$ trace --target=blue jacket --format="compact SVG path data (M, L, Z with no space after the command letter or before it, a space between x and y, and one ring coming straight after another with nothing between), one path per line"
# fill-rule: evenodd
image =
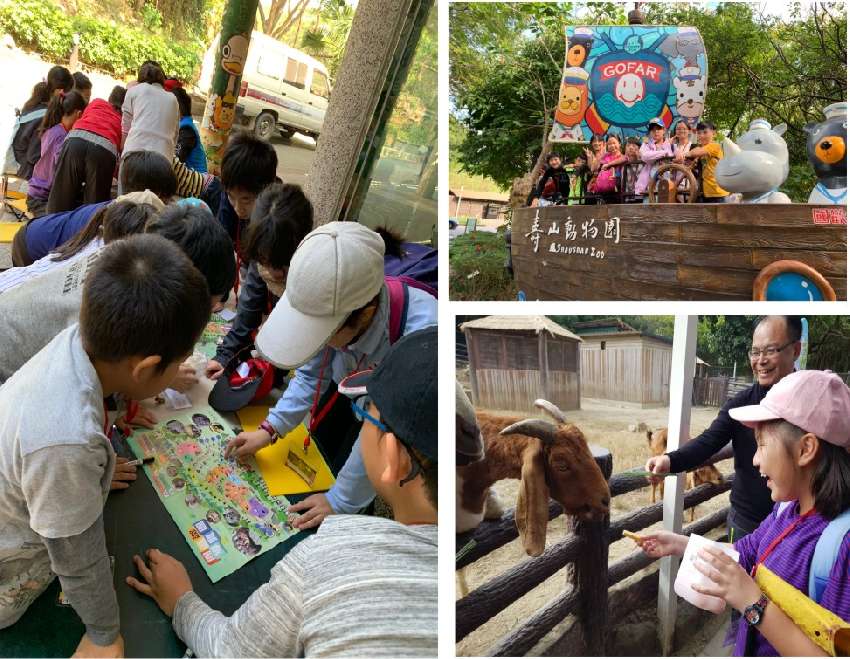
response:
M190 132L194 135L194 145L191 149L183 162L190 168L201 173L207 173L207 161L205 152L201 142L200 136L191 116L182 117L179 123L180 128L181 138L183 133ZM178 140L178 151L180 148L180 140ZM182 157L179 153L177 157Z
M114 200L112 200L81 206L71 211L63 211L43 216L30 221L26 226L26 246L30 257L34 262L52 252L79 233L97 211Z
M389 297L384 286L377 311L370 326L355 344L342 349L331 349L330 374L334 381L338 383L357 368L358 363L363 368L378 364L390 348L389 333ZM273 409L269 410L268 421L281 435L285 435L299 424L308 413L315 394L324 354L324 349L308 362L297 369L287 388ZM358 438L334 485L326 495L333 510L337 513L353 513L366 506L375 497L375 491L368 479L360 451L360 438ZM403 335L437 324L437 300L422 290L410 288L406 324L402 331ZM325 374L324 388L330 382Z

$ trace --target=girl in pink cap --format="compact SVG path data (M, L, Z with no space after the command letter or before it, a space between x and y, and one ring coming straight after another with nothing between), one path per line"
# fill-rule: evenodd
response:
M708 587L692 586L700 593L721 598L742 613L735 639L735 656L825 655L822 632L816 639L806 634L782 609L790 609L784 601L771 602L763 592L755 577L760 565L847 622L850 616L850 495L850 390L838 376L828 371L796 371L774 385L760 404L730 410L731 417L754 429L758 446L753 462L766 480L776 506L755 532L737 541L734 546L740 555L738 562L713 548L699 552L704 562L694 566L714 583ZM685 536L664 531L643 535L642 548L651 556L682 555L689 539ZM824 562L815 557L816 546L819 555L827 555L833 564L822 576L819 572ZM817 546L822 535L826 546Z

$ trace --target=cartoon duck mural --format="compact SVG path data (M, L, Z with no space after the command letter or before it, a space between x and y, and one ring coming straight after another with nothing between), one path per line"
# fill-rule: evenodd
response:
M847 176L847 102L838 102L824 108L825 122L805 124L804 130L807 134L807 151L809 160L818 178L818 182L809 197L808 202L818 204L846 204Z
M237 34L231 36L221 48L221 67L227 75L227 84L223 95L212 93L207 101L211 109L210 113L212 126L217 131L227 131L232 125L234 119L237 100L235 86L237 78L242 74L247 57L249 42L249 35Z

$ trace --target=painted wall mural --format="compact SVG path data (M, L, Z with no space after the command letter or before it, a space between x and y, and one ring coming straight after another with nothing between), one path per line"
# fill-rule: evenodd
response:
M631 136L645 137L647 121L659 116L668 128L681 118L694 128L703 112L707 81L707 60L703 41L698 31L691 27L634 25L624 26L566 27L566 54L558 104L550 137L552 142L588 142L592 136L613 133L624 139Z

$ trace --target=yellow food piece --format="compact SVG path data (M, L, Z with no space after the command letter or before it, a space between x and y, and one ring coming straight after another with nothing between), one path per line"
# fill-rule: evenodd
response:
M632 540L638 544L642 543L644 539L641 535L635 533L627 530L623 530L622 535Z
M832 656L847 656L850 651L850 624L832 612L816 603L804 593L792 586L760 564L756 572L755 581L770 601L776 605L817 645Z

